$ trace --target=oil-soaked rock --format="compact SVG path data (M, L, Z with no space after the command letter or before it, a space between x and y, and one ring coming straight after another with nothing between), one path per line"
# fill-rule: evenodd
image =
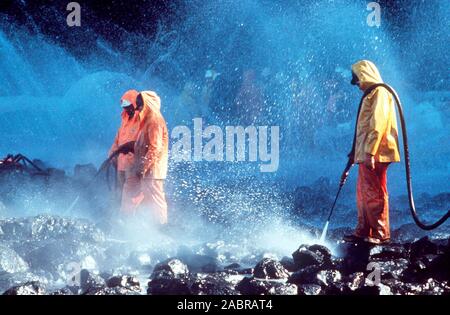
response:
M256 278L271 279L281 279L289 277L289 273L280 262L274 259L269 258L265 258L259 262L254 268L254 272L253 273Z
M240 294L236 290L234 285L230 282L225 279L228 274L219 273L221 274L215 274L203 276L197 276L193 283L191 287L191 293L197 295L235 295Z
M310 266L318 266L322 264L323 262L322 256L308 249L306 246L302 245L299 249L292 254L295 265L297 270Z
M302 269L291 274L288 280L289 283L298 284L296 285L305 284L316 284L320 285L318 280L317 278L317 274L321 271L321 267L317 265L311 265Z
M191 285L191 281L186 275L186 273L179 273L176 275L171 271L160 269L160 270L153 272L151 279L148 284L147 294L158 295L187 295L192 294L190 287Z
M295 251L292 255L295 265L297 270L313 265L316 265L324 267L331 267L331 253L329 249L324 246L315 244L309 246L305 245L301 245L298 250Z
M131 276L115 276L110 278L106 281L106 285L110 288L119 287L124 288L131 291L139 292L141 291L140 284L139 280L135 277Z
M384 261L396 259L402 259L407 258L407 253L406 249L402 246L400 245L396 245L384 246L378 245L371 248L369 254L371 260L380 260Z
M74 295L78 294L79 289L76 287L65 287L54 291L49 294L51 295Z
M296 271L296 265L293 259L293 258L285 256L281 259L281 261L280 262L287 271L292 272Z
M297 294L297 286L291 283L280 282L282 281L256 279L253 277L246 277L239 282L236 288L241 294L246 295L276 295L278 294L293 295Z
M380 275L382 279L401 279L402 275L408 267L409 263L406 259L401 258L399 259L376 262L377 266L380 270L381 271Z
M434 243L426 236L412 243L410 249L410 258L413 260L417 259L425 255L431 254L436 255L439 247Z
M156 274L161 271L165 271L175 277L187 277L189 274L189 270L187 265L180 260L175 258L171 258L157 264L154 269L153 273Z
M325 264L328 264L331 260L331 251L325 246L317 244L312 245L308 246L308 249L316 253L321 255L323 260Z
M298 295L320 295L322 291L322 287L320 285L314 284L302 284L298 286Z
M15 286L9 289L2 294L5 295L44 295L45 293L45 287L40 284L40 283L36 281L32 281L18 286Z
M369 262L369 258L371 246L370 244L363 242L359 243L341 243L339 246L339 250L341 254L344 258L342 265L342 270L344 274L350 274L355 272L362 271L363 272L367 270L367 266Z
M103 278L85 269L84 269L80 271L80 287L83 293L89 293L89 292L105 286L105 282Z
M341 281L342 277L341 273L337 270L322 270L317 273L316 277L320 285L321 285L325 287L331 287L337 284Z
M98 287L93 289L92 289L87 292L86 295L140 295L140 292L123 287Z

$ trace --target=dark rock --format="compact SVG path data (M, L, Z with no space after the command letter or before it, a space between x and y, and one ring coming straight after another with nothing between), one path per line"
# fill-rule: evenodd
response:
M41 285L42 284L36 281L32 281L18 286L15 286L9 289L2 294L5 295L44 295L45 293L45 287Z
M325 246L317 244L316 244L309 246L308 249L318 254L320 253L323 258L324 262L327 263L331 260L331 251Z
M369 261L369 257L371 246L370 244L363 242L361 243L341 243L339 246L339 252L344 256L344 260L342 264L342 270L344 274L351 274L360 271L365 272L367 268Z
M450 282L450 252L445 253L435 257L429 264L428 267L428 276L437 280Z
M105 282L104 279L97 275L93 273L92 273L85 269L80 270L80 286L81 290L83 293L87 293L92 290L105 286Z
M409 261L405 259L401 258L399 259L391 260L387 261L383 261L377 262L381 272L381 279L400 279L402 275L408 267L409 265Z
M449 294L450 292L450 286L447 285L449 284L442 283L434 279L430 278L423 284L420 287L421 294L430 295L436 295Z
M298 295L317 295L321 294L322 290L322 288L320 285L314 284L302 284L298 286Z
M394 245L382 246L378 245L371 248L369 253L371 260L381 260L383 261L396 259L407 258L407 252L405 248L403 246L399 245Z
M401 275L401 280L405 282L416 282L416 281L420 282L424 280L427 276L427 267L425 263L423 261L419 260L414 260L416 261L411 261L408 266Z
M194 282L191 287L192 294L199 295L237 295L238 293L234 287L235 286L223 278L227 275L217 274L209 275L205 277L198 277Z
M318 278L317 280L317 275L321 269L320 266L315 265L311 265L302 269L291 274L288 280L289 283L298 284L296 285L305 284L318 284L320 285Z
M59 289L50 293L50 295L73 295L78 294L78 289L72 289L68 287L64 287L64 288Z
M265 258L259 262L254 268L254 272L253 273L256 278L271 279L279 279L288 278L289 274L288 272L279 261L269 258Z
M304 245L301 246L292 254L295 265L297 270L310 266L318 266L323 264L323 256L312 251L308 249L308 247Z
M316 275L317 281L318 279L319 284L325 287L330 287L336 285L340 282L342 278L341 273L337 270L322 270Z
M401 281L396 279L391 278L389 279L382 279L383 284L387 285L391 290L393 295L405 295L410 293L414 293L409 290L408 285L405 285L405 283Z
M110 288L116 287L120 287L125 288L131 291L141 292L140 284L137 278L136 277L128 276L115 276L113 277L112 277L106 281L106 285Z
M241 281L239 282L236 288L241 294L246 295L275 295L279 294L292 295L296 295L298 290L296 285L272 280L273 281L268 280L256 279L253 277L246 277Z
M292 272L296 271L296 265L293 259L293 258L285 256L285 257L282 258L280 262L287 271Z
M413 260L417 259L425 255L429 254L433 254L433 255L437 254L438 246L435 244L426 236L416 241L411 244L410 253L410 258Z
M154 271L151 278L151 281L148 282L147 294L158 295L187 295L192 294L190 288L190 280L182 270L176 274L175 275L173 271L169 271L164 269L160 269L159 271Z
M134 290L131 290L127 288L118 286L120 287L99 287L92 289L88 292L87 291L86 295L140 295L140 293Z
M181 261L181 260L175 258L171 258L157 264L154 269L153 274L157 273L161 271L166 271L175 277L187 277L189 274L189 270L186 264Z

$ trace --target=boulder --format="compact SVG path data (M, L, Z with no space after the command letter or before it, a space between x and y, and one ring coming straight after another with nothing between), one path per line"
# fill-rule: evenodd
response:
M398 245L384 245L382 246L378 245L371 248L369 254L371 260L379 260L384 261L398 259L402 259L407 258L407 251L403 246L396 244Z
M92 291L94 291L105 286L105 282L103 278L83 268L80 272L80 286L82 293L83 294L87 294Z
M188 295L192 294L190 287L191 287L191 280L182 272L174 275L174 272L163 269L153 272L151 279L148 284L147 294L156 295Z
M280 262L274 259L269 258L265 258L258 262L254 269L253 274L256 278L271 279L281 279L289 277L289 273Z
M230 282L225 280L226 274L217 273L219 274L215 274L207 275L203 277L198 276L194 281L191 287L192 294L199 295L237 295L238 293L236 290L234 285Z
M120 287L132 291L139 292L141 291L140 284L139 280L135 277L131 276L127 276L121 275L123 276L114 276L110 278L106 281L106 286L110 288Z
M285 256L285 257L282 258L280 262L287 271L292 272L296 271L296 265L293 259L293 258Z
M40 282L36 281L32 281L18 286L15 286L9 289L2 294L4 295L44 295L45 293L45 288Z
M161 271L165 271L174 277L178 278L181 277L186 277L189 275L189 271L188 267L185 263L178 259L174 258L171 258L157 264L154 268L153 273L157 274Z
M286 283L278 281L257 279L253 277L246 277L240 281L236 287L237 290L243 295L276 295L278 294L293 295L297 294L297 286L291 283Z
M322 288L320 285L314 284L302 284L298 286L298 295L320 295L322 292Z
M437 254L438 250L438 246L429 239L428 236L426 236L412 243L410 247L410 258L411 260L415 260L429 254L433 254L433 255Z
M291 274L288 280L289 283L298 284L296 285L305 284L316 284L320 285L318 280L317 277L318 273L321 271L321 267L317 265L310 265Z
M296 270L302 269L309 266L319 266L323 264L323 261L322 256L308 249L307 246L302 245L302 246L292 254L295 265Z

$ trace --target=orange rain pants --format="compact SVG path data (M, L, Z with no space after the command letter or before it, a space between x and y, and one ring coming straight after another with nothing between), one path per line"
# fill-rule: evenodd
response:
M165 225L168 221L168 208L164 190L164 180L160 179L147 178L143 178L140 182L141 188L141 193L137 197L133 198L133 202L135 205L135 209L140 208L139 212L144 212L151 216L154 221Z
M359 164L359 170L357 182L357 195L358 223L355 232L356 236L369 239L367 240L374 243L390 239L389 214L388 194L387 185L387 170L390 163L383 163L375 162L375 170L371 170L363 164Z

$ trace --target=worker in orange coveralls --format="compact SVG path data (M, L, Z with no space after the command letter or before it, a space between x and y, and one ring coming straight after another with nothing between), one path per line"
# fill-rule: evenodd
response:
M390 163L400 161L396 114L392 95L384 87L377 87L367 95L363 101L357 123L355 147L354 151L353 162L359 164L357 184L357 195L358 223L353 235L344 235L344 240L352 242L363 241L376 244L388 243L390 239L389 212L387 181L387 170ZM373 63L363 59L352 66L353 79L351 83L364 91L374 84L383 82L380 73Z
M154 91L142 91L137 98L137 104L142 107L140 114L140 126L138 136L134 147L135 157L134 173L140 178L141 190L139 195L134 200L137 211L147 213L159 224L164 225L168 222L167 204L164 189L164 180L167 176L168 160L168 132L166 122L160 111L161 103L159 96Z
M139 129L139 112L137 111L136 98L139 92L135 90L129 90L121 97L121 106L123 110L121 115L122 119L121 124L109 153L109 157L121 146L127 143L136 141ZM118 189L121 201L121 212L126 213L131 211L134 207L132 200L139 191L139 180L132 171L132 167L134 164L134 159L133 146L130 150L126 150L127 153L120 153L117 158L117 169Z

